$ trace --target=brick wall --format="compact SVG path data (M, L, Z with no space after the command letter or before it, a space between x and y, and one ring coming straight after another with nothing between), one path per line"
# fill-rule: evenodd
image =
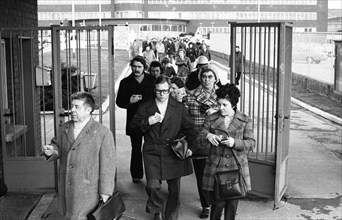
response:
M36 27L38 23L37 16L37 0L0 0L0 28L11 27ZM14 80L15 83L19 83L18 58L14 58L19 54L13 54L14 59L13 60L13 66L15 67L13 70L15 79ZM4 178L3 177L3 161L2 148L0 148L0 177ZM8 32L2 32L1 38L8 38ZM36 101L35 106L39 106L39 96L36 96ZM40 120L36 120L37 122L35 128L40 125ZM13 43L13 47L16 47L15 43ZM36 95L38 95L38 91L35 91ZM38 110L36 116L39 112ZM39 108L36 109L39 110ZM37 137L34 138L37 139Z

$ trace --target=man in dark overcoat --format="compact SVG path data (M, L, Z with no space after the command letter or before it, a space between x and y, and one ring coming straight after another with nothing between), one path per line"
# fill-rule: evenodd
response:
M154 86L155 77L145 72L147 69L147 64L145 60L142 56L136 56L131 60L130 64L132 72L129 76L123 79L120 83L116 99L116 103L118 107L123 108L127 110L126 121L126 135L130 136L132 148L131 156L130 169L132 179L134 183L139 183L143 177L144 172L143 169L143 163L141 150L142 146L142 132L138 129L130 129L128 125L136 112L140 103L141 103L152 98L154 94L153 92Z
M113 193L116 166L115 161L115 149L113 135L108 128L94 120L91 115L95 107L95 101L89 93L79 92L71 96L71 120L62 124L57 131L57 136L53 138L50 145L45 145L42 150L44 155L48 161L59 159L58 189L59 209L60 213L68 219L77 220L86 220L88 214L96 207L100 200L106 202Z
M178 158L172 150L170 144L174 139L179 137L181 134L186 135L188 141L191 142L195 139L195 132L193 123L187 112L185 105L177 101L170 96L171 83L168 77L161 75L156 79L155 90L156 98L141 104L130 125L133 128L139 128L144 134L144 141L143 152L147 183L146 190L149 196L146 207L146 211L150 213L155 213L154 220L163 219L162 212L164 204L163 198L161 190L160 180L166 180L168 185L169 192L164 214L165 220L178 219L178 212L180 188L180 178L193 172L191 161L189 158L182 160ZM193 149L187 151L187 156L191 156Z

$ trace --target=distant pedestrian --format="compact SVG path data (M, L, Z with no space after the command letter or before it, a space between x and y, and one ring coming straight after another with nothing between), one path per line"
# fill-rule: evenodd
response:
M167 47L166 48L166 52L170 60L170 63L173 63L174 61L174 59L176 51L175 45L173 41L171 40L173 39L168 39Z
M189 58L191 62L191 66L193 70L195 68L194 64L195 66L195 62L198 56L198 53L195 47L193 42L191 42L188 44L188 48L186 50L186 56L189 57Z
M253 127L251 119L246 115L238 110L237 109L237 105L240 95L239 89L233 84L228 84L219 88L216 92L219 107L219 111L206 117L197 139L204 146L210 143L210 150L208 159L206 161L203 178L202 187L211 202L210 220L217 220L221 219L222 212L224 209L224 220L230 220L235 219L238 203L238 199L226 200L217 200L214 185L215 181L214 176L216 172L221 172L238 169L233 153L237 156L238 161L240 162L243 176L250 191L251 187L249 172L248 160L245 152L254 150L255 145L255 141L253 133Z
M158 41L156 45L157 54L157 58L160 62L162 59L165 55L165 48L163 43L161 39L160 41Z
M239 85L239 81L241 77L242 69L242 67L245 63L245 57L243 56L239 46L236 46L235 51L235 71L236 75L235 82L236 85Z
M71 95L71 120L60 125L57 132L57 136L52 139L51 144L43 146L42 150L47 160L52 161L59 159L58 180L58 193L59 209L60 213L68 219L79 220L85 220L87 215L96 207L100 199L105 203L113 193L115 185L115 172L116 168L115 159L115 150L113 134L108 128L93 119L91 115L95 108L95 102L93 98L89 93L83 92L79 92Z
M154 95L153 88L154 90L154 85L155 77L151 75L146 73L147 65L145 59L141 56L136 56L131 60L130 64L132 71L130 75L122 80L119 87L116 100L117 107L123 108L127 110L126 123L126 135L130 136L132 148L130 166L130 170L132 178L133 183L139 183L143 177L143 163L141 150L142 148L142 139L143 135L140 130L134 130L129 128L129 124L137 110L140 104L144 101L151 99Z
M154 52L148 44L146 47L146 49L143 53L143 56L146 61L147 65L148 66L149 66L151 62L156 60L155 54Z
M183 160L179 159L172 150L169 144L173 140L181 135L186 135L187 141L192 142L195 137L195 132L192 121L189 116L184 105L178 102L170 96L170 81L168 77L162 75L156 79L155 86L155 98L141 104L130 124L133 129L139 128L144 134L144 144L143 151L147 182L146 189L149 197L147 202L146 209L147 213L154 213L154 220L159 220L163 219L170 220L174 220L178 219L178 215L180 191L180 177L189 175L193 172L191 164L191 160L187 158ZM163 198L163 194L159 180L166 180L168 187L168 195L166 205ZM192 152L191 148L187 151L186 155L191 156ZM165 206L165 211L163 216L163 209Z
M136 40L135 39L130 47L130 59L134 59L132 58L136 56L139 55L140 51L140 49L139 45L138 45Z
M182 78L184 82L185 82L188 76L191 71L191 62L189 58L185 56L185 51L184 49L180 49L178 55L175 60L175 64L176 64L178 68L177 72L177 76Z
M170 59L168 57L164 57L161 62L163 69L163 71L162 71L164 75L169 77L173 77L177 75L174 68L173 67L170 62Z
M160 62L158 61L152 61L149 67L149 73L155 77L156 78L162 74L162 67Z
M209 62L207 57L202 55L203 56L199 56L197 60L197 64L196 69L191 72L188 77L186 83L186 87L188 90L192 90L197 88L201 83L199 76L200 71L203 69L207 69L209 66Z
M199 56L203 55L207 57L210 62L211 60L211 55L210 51L205 43L202 43L201 47L198 54Z

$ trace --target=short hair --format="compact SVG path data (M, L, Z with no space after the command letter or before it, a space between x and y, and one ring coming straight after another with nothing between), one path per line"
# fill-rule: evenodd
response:
M171 83L172 83L176 84L178 88L183 88L185 85L183 80L179 77L175 77L177 76L171 78Z
M161 63L164 64L170 63L170 59L168 57L164 57L163 59L162 57Z
M157 77L155 81L155 86L159 84L162 84L166 82L169 86L170 88L171 86L170 78L169 77L164 75L161 75Z
M228 83L227 84L220 87L216 90L217 100L220 99L227 99L231 104L235 112L237 108L237 106L236 106L239 101L240 94L240 90L234 85L236 84Z
M218 78L216 72L214 71L215 70L209 67L203 67L205 68L201 68L199 71L199 79L201 83L202 81L202 77L204 73L208 72L212 72L215 78L216 83L218 82Z
M161 65L162 64L158 61L153 61L150 63L150 67L149 67L151 71L152 66L153 68L156 67L160 67L160 70L162 70Z
M96 106L95 101L93 97L90 93L84 92L76 92L71 95L71 101L76 100L80 100L84 101L84 104L89 106L90 108L91 106L91 114L94 111Z
M146 61L143 56L138 55L134 57L130 62L130 66L132 67L134 62L141 62L139 63L143 64L145 71L148 67Z

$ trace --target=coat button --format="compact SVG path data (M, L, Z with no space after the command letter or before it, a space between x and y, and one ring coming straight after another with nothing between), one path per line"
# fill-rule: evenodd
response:
M71 164L69 167L70 169L74 167L72 166Z
M71 184L71 182L68 182L69 187Z
M225 156L228 158L231 156L227 155Z
M229 167L229 164L224 165L227 167Z

